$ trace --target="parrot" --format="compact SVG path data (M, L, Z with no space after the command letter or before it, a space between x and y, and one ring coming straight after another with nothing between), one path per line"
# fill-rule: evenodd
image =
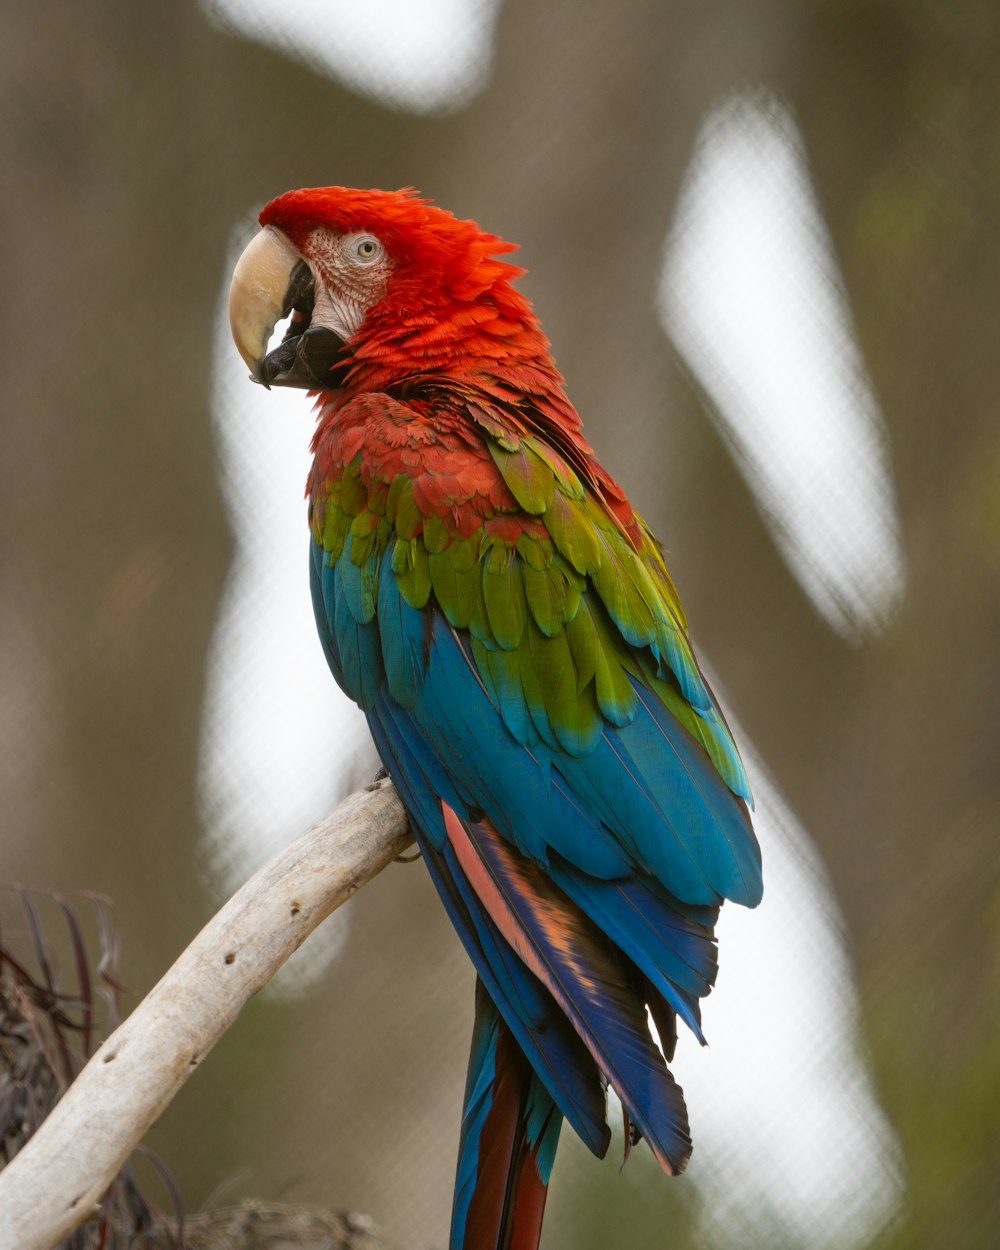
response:
M330 187L291 190L269 201L233 272L228 311L234 343L257 384L302 388L314 398L316 422L307 487L311 594L320 639L332 676L364 712L379 755L398 792L433 884L476 972L475 1012L461 1123L450 1232L450 1250L536 1250L562 1121L600 1158L609 1148L608 1087L622 1103L626 1155L643 1138L668 1176L683 1172L692 1148L685 1100L671 1069L680 1020L704 1045L700 1005L717 977L716 925L724 899L753 908L762 898L762 868L747 775L727 722L694 654L682 606L658 542L590 447L529 299L514 284L526 271L503 258L516 247L407 188L395 191Z

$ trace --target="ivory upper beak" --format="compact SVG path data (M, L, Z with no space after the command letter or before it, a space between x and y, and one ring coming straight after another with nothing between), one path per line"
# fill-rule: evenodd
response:
M284 235L269 226L263 228L251 241L241 255L234 270L229 298L229 314L231 330L236 347L255 379L261 380L261 367L271 335L284 310L284 301L292 272L301 257Z

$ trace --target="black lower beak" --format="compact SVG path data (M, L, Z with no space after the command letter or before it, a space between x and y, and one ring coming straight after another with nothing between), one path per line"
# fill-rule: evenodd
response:
M343 340L329 328L310 325L316 295L310 266L300 260L291 273L282 308L282 318L291 315L291 320L281 344L265 356L254 379L266 387L283 386L307 389L336 389L343 386L350 363L349 352Z
M330 329L320 326L306 328L302 333L289 333L277 348L268 353L261 363L260 376L254 379L266 387L283 386L314 390L336 389L345 385L346 375L351 363L351 355L344 341Z

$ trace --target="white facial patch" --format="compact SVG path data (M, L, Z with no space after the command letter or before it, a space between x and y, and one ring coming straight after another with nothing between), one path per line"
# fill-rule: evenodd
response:
M342 339L346 341L356 334L364 320L369 305L350 298L338 291L332 292L324 286L318 286L312 317L312 324L325 326L332 330Z
M359 331L367 312L384 297L389 277L396 266L377 236L363 231L342 235L321 227L311 233L306 251L313 270L315 282L315 301L311 323L328 327L344 340L350 339Z

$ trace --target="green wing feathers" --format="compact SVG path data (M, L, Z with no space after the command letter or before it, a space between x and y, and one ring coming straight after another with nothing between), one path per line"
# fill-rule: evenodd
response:
M347 598L361 625L373 619L381 558L388 553L400 592L412 608L423 609L432 597L454 629L468 631L478 673L514 737L527 746L542 740L551 749L582 757L593 750L606 724L625 726L636 716L638 685L646 688L703 747L731 791L749 799L748 781L728 729L690 647L683 610L657 544L639 518L626 527L602 497L601 481L585 480L563 454L532 433L517 434L479 419L474 442L468 435L468 408L462 429L439 428L431 441L419 413L390 400L397 429L404 410L422 442L419 458L405 454L414 429L382 444L393 449L377 464L359 454L343 465L330 464L322 480L312 483L312 530L332 567L348 547Z

